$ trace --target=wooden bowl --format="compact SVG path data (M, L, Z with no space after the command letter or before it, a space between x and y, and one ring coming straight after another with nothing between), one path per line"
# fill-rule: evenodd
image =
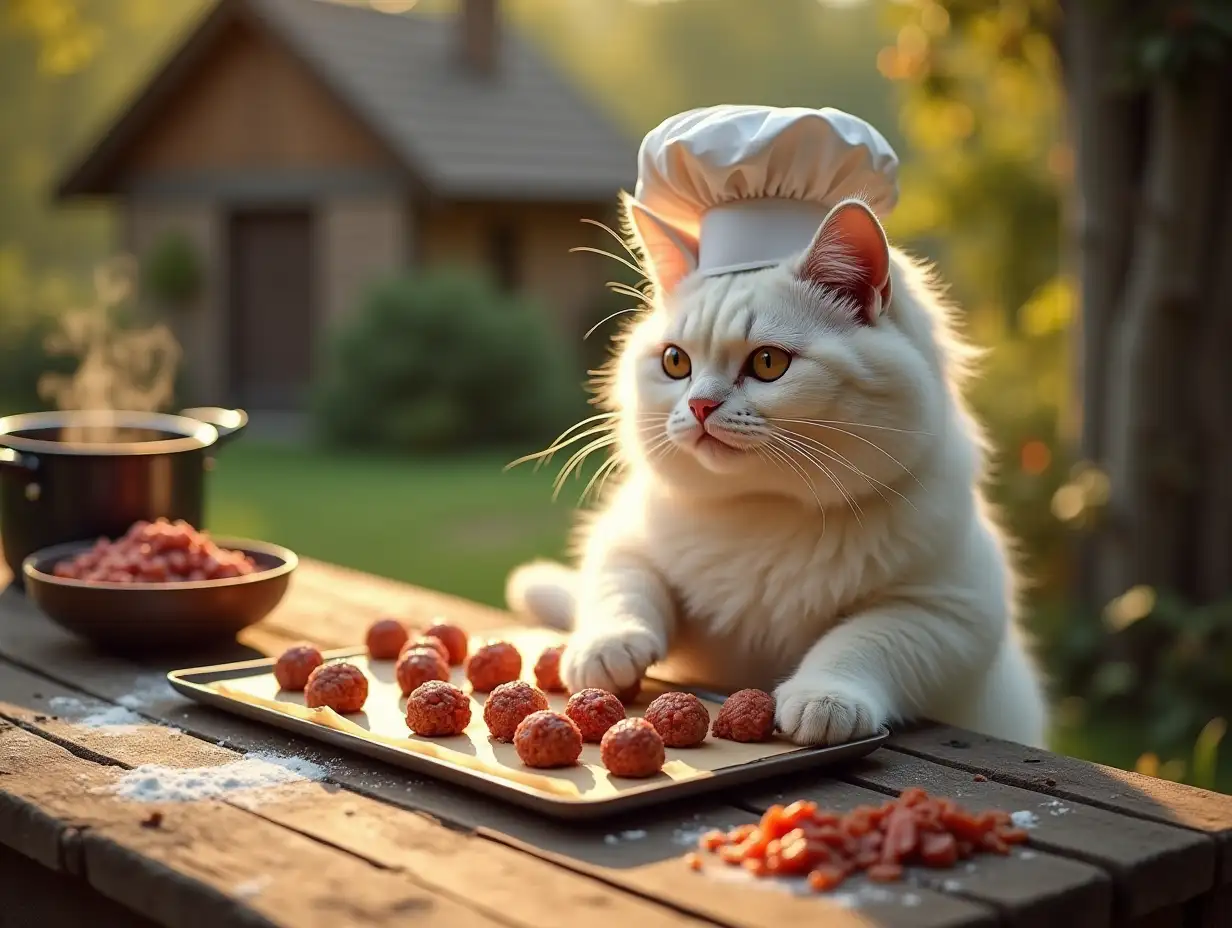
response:
M53 574L56 563L91 549L95 541L80 541L48 547L31 554L22 563L26 594L53 622L104 648L128 652L174 651L221 642L267 616L283 598L299 559L293 551L273 544L237 538L213 538L220 547L246 552L259 568L250 575L205 581L116 583L61 578Z

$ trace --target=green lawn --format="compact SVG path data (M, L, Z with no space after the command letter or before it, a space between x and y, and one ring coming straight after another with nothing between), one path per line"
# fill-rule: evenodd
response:
M208 522L212 532L264 539L290 547L298 553L496 605L502 604L504 579L510 568L533 556L561 556L570 520L571 505L585 484L569 484L556 503L551 498L552 467L535 472L530 464L503 472L510 455L419 460L339 454L320 450L261 444L243 440L220 452L211 478Z

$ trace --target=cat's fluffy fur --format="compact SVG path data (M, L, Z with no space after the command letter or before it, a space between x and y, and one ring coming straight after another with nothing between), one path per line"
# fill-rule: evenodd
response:
M985 453L982 437L958 392L973 352L956 338L937 288L920 266L867 232L872 213L847 203L832 213L807 252L774 268L709 278L690 275L633 324L616 360L610 398L624 469L617 486L581 522L576 570L541 562L514 570L507 589L510 608L574 630L561 671L569 687L625 688L654 664L656 675L722 692L751 686L774 691L780 730L801 744L834 743L873 733L884 723L926 717L1038 747L1045 739L1046 712L1040 685L1014 621L1016 583L1006 544L980 492ZM749 354L762 345L780 346L793 356L782 379L766 384L744 373ZM691 359L691 376L674 381L662 369L664 345L678 345ZM865 279L888 260L890 300L883 310ZM703 425L689 409L689 397L722 401Z

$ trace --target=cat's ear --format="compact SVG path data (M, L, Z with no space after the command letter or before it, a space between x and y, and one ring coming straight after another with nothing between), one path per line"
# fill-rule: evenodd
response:
M627 229L636 249L642 256L645 268L657 293L661 295L671 294L683 278L697 269L698 244L696 239L669 224L632 197L625 194L623 201Z
M845 293L856 305L862 322L873 324L889 303L891 294L890 258L888 240L883 228L872 210L862 200L845 200L834 207L820 226L800 266L799 278L827 289Z

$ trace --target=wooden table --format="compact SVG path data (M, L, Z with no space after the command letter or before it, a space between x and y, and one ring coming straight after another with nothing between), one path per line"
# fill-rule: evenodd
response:
M866 926L993 926L1213 928L1232 927L1232 799L939 726L896 735L885 748L833 778L807 777L587 827L561 825L485 798L187 702L164 684L161 666L142 666L100 656L41 617L14 588L0 594L0 926L327 926L442 925L535 928L704 926L779 928L785 925ZM880 886L851 880L839 897L796 895L767 886L691 873L679 859L702 828L747 822L780 797L809 797L834 808L879 801L912 784L981 807L1030 812L1039 819L1028 846L1010 858L984 857L946 872L920 872L904 885ZM304 637L329 647L358 644L368 623L382 614L423 621L442 614L471 629L498 628L514 620L499 611L309 560L302 564L285 604L225 653L200 656L200 664L274 653ZM249 798L154 804L121 800L109 788L130 768L149 763L186 768L226 765L251 751L301 756L329 767L327 780L294 782ZM142 716L138 724L99 725L98 718L127 720L118 704Z

